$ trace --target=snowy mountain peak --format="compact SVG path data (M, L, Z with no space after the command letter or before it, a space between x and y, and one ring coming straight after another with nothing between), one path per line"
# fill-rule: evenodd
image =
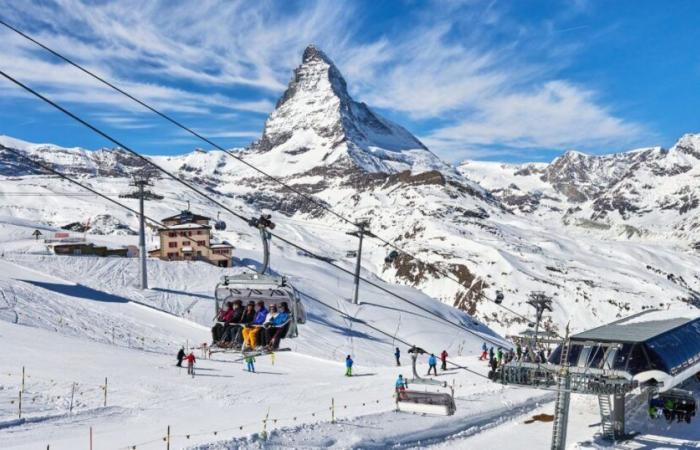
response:
M332 64L331 60L328 57L323 51L319 49L313 44L309 44L304 51L302 61L306 63L314 59L323 61L329 64Z
M267 153L285 168L285 173L303 173L319 166L352 169L359 169L365 172L395 173L406 170L417 172L431 170L452 171L449 166L441 161L414 136L404 128L376 114L366 104L353 100L348 92L346 82L339 70L327 55L313 45L309 45L304 51L301 64L295 69L287 88L280 98L275 109L266 120L263 136L251 145L252 153Z
M671 149L670 151L671 153L675 152L683 154L694 158L700 161L700 134L686 134L681 137Z

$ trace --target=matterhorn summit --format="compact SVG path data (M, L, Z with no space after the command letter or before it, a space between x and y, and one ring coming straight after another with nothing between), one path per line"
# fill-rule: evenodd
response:
M404 128L376 114L366 104L353 100L348 92L346 82L338 69L326 54L310 44L304 51L301 64L296 68L287 88L266 121L263 136L251 145L252 153L264 154L266 166L274 159L281 175L301 174L320 166L330 168L334 170L393 173L404 171L421 172L437 169L451 171L449 167L430 151L414 136Z

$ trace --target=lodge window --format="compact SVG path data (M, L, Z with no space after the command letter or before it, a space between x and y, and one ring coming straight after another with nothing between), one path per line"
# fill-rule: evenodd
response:
M177 246L177 242L169 242L169 248L176 248Z

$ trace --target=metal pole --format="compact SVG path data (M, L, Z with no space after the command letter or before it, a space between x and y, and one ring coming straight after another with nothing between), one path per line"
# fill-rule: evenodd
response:
M23 366L22 369L22 391L26 390L25 389L25 366Z
M105 380L104 389L104 407L108 406L107 405L107 396L108 380L106 376Z
M72 412L74 399L75 389L75 381L72 385L71 398L69 410L69 412L73 413Z
M359 297L360 272L361 266L362 250L363 238L365 230L365 224L361 222L359 233L359 244L355 271L354 282L354 287L353 304L357 305L359 302L358 295Z
M170 427L168 424L167 428L166 443L166 450L170 450Z
M89 450L93 450L93 431L91 426L89 429Z
M22 416L22 391L19 391L19 403L18 408L19 406L19 411L18 415L20 420Z
M140 289L148 289L146 258L145 229L144 204L144 189L145 181L141 179L138 183L139 191L139 205L140 209L139 224L139 250L140 262L141 278Z

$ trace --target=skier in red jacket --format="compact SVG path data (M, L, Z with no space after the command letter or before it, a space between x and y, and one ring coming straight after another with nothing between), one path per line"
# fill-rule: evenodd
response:
M447 361L448 353L445 351L447 350L443 350L440 355L441 365L441 370L445 371L446 369L447 371Z
M184 358L187 362L188 375L192 375L193 378L194 376L194 365L196 361L195 357L192 351Z

